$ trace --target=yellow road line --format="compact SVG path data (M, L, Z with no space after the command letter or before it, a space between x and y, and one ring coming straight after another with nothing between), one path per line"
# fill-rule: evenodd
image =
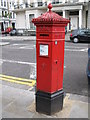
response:
M26 85L30 86L34 86L36 82L35 80L26 79L22 78L19 78L11 76L4 75L0 74L0 80L2 80L15 83Z
M0 74L0 77L9 78L10 79L22 81L26 82L30 82L34 84L36 83L36 80L33 80L21 78L10 76Z
M33 84L31 83L18 81L13 80L5 78L0 78L0 80L2 80L14 83L23 84L24 85L33 86Z

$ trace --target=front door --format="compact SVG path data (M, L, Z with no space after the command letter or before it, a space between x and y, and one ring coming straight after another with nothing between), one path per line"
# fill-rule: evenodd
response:
M12 23L12 28L15 29L15 23Z

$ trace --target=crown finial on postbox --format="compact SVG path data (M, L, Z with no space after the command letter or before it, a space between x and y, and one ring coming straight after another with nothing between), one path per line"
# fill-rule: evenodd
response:
M48 9L49 7L49 12L50 12L52 8L52 4L50 3L49 2Z

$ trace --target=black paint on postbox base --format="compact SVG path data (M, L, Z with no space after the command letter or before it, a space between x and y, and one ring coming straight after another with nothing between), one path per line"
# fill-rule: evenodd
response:
M42 113L49 115L51 115L55 113L60 111L61 109L62 111L63 106L63 102L64 94L63 90L59 90L61 91L58 91L54 93L50 94L51 93L46 93L41 91L37 91L36 94L36 111Z

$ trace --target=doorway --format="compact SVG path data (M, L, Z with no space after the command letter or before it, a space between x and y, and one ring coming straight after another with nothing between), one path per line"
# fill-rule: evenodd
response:
M4 31L4 25L2 21L1 26L1 31Z
M12 23L12 28L15 29L15 23Z

